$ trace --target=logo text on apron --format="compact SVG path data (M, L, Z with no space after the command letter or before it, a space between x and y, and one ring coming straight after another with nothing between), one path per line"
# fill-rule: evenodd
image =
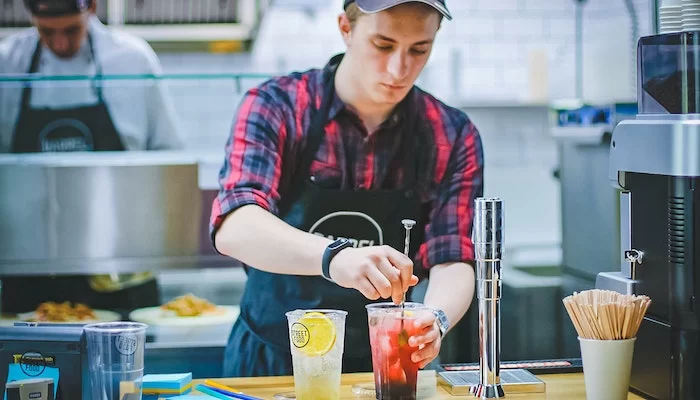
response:
M94 151L91 129L78 119L68 118L63 118L51 122L42 129L39 134L39 140L42 152L60 152L83 151Z
M342 237L349 240L353 247L357 248L384 244L384 236L382 228L377 221L365 213L352 211L337 211L324 216L314 223L309 230L309 232L319 236L327 237L332 240L341 238L341 236L336 237L329 235L323 233L325 227L333 226L336 229L330 229L333 231L338 231L338 226L348 227L347 232L353 232L359 229L363 232L360 237Z

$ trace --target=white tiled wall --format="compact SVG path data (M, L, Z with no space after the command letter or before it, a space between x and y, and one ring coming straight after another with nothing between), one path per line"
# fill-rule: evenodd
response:
M203 150L211 149L220 150L223 156L223 148L229 132L236 108L246 90L262 82L264 78L250 78L237 81L224 77L245 72L256 72L250 65L250 57L245 55L207 54L175 53L158 55L167 74L192 74L192 79L180 79L167 81L181 123L188 149Z
M429 64L421 80L422 85L444 99L471 101L490 99L513 101L533 101L530 76L535 73L545 73L550 99L575 96L575 0L452 0L447 3L454 16L453 20L444 22ZM584 97L590 100L631 99L635 96L632 74L634 70L632 24L623 0L589 0L583 5L584 25ZM343 45L336 28L336 18L341 8L342 0L319 1L312 14L289 7L273 7L262 25L253 54L255 64L269 66L283 65L287 69L305 69L312 65L322 65L333 53L343 51ZM647 34L649 30L649 0L630 0L636 8L639 34ZM533 71L530 60L538 49L547 56L546 71Z

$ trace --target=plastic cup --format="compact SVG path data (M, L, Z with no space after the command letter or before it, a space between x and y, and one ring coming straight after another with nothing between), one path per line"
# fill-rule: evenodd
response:
M344 345L345 323L347 312L339 310L295 310L287 313L295 389L295 398L299 400L340 400L340 386Z
M586 398L592 400L626 400L628 396L634 345L636 338L621 340L596 340L579 338L583 367L586 394Z
M390 400L394 399L409 400L416 398L417 388L417 380L419 365L411 360L411 356L419 348L409 346L408 338L420 334L419 329L415 327L414 322L417 318L432 314L431 309L419 303L404 303L403 313L401 307L392 303L374 303L366 306L368 314L370 341L376 394L376 398L380 400Z
M144 367L144 358L145 342L147 325L139 323L125 322L108 322L85 325L84 330L86 335L91 387L92 400L120 400L126 398L141 398ZM131 396L125 396L128 392Z

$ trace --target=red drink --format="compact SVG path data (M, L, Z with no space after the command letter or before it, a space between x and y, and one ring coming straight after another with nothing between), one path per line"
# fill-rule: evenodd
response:
M376 391L376 398L380 400L416 400L417 376L419 365L411 360L411 356L419 348L409 346L408 339L420 333L414 324L417 315L427 310L423 305L412 303L406 303L403 318L401 308L391 303L368 304L369 331Z

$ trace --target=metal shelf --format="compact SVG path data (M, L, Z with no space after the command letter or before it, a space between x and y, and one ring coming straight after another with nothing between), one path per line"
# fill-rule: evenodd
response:
M238 24L202 24L180 25L119 25L110 27L132 34L149 42L206 42L229 41L244 41L252 39L255 26L237 23ZM0 39L7 37L20 32L28 28L0 28Z
M135 2L131 0L108 0L105 11L98 12L100 19L111 27L133 34L150 42L206 42L229 41L247 41L253 39L259 22L270 1L264 0L238 0L234 4L237 23L225 23L207 22L209 18L205 16L199 19L192 18L193 23L181 23L182 15L173 15L172 9L169 16L167 10L162 12L162 14L152 18L153 21L163 21L152 23L142 23L150 21L135 21L136 23L130 23L128 16L130 7L134 7ZM0 27L0 39L22 31L27 28L15 27ZM167 7L165 2L162 7Z

